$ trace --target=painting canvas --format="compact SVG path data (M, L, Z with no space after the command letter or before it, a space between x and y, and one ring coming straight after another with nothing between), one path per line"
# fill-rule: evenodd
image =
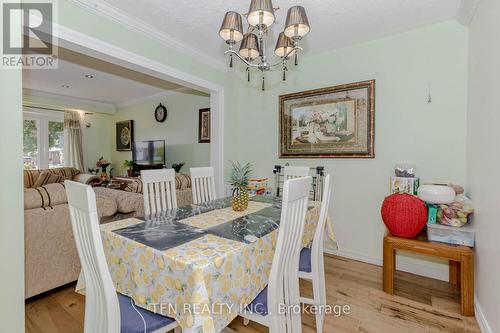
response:
M200 109L199 112L199 143L209 143L210 141L210 108L206 108L204 109Z
M126 121L121 121L116 123L116 151L132 151L133 133L133 120L128 120Z
M284 95L280 96L280 157L303 158L324 158L333 157L346 158L351 157L374 158L374 91L375 81L371 80L332 87Z

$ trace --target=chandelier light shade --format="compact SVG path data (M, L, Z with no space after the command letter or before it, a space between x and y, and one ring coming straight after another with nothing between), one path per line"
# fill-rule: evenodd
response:
M260 50L259 45L258 38L255 34L251 33L248 33L244 34L243 39L240 46L239 53L242 57L250 61L252 61L260 55Z
M242 18L240 14L234 11L230 11L225 14L221 27L219 31L219 36L228 43L233 44L240 42L243 38L243 31Z
M293 40L285 35L282 31L279 35L276 45L275 50L276 57L277 56L282 58L286 56L288 57L292 55L293 55L294 45Z
M229 67L233 69L233 57L241 61L246 65L247 79L250 83L250 73L253 69L261 73L262 90L265 91L265 73L275 68L280 68L282 72L282 80L286 81L286 74L288 70L287 63L293 55L295 59L295 66L298 66L298 54L304 49L299 45L301 40L310 30L308 19L304 7L300 6L294 6L289 9L287 13L286 24L278 37L274 51L273 60L270 60L267 55L266 39L270 36L269 31L270 26L275 23L275 11L279 9L273 7L272 0L250 0L250 6L247 15L248 26L245 34L242 25L242 17L239 13L232 11L228 11L225 15L219 33L220 37L225 41L228 47L224 54L230 56ZM241 42L238 51L235 46Z
M275 21L274 9L271 0L251 0L251 2L248 13L247 19L249 24L254 27L259 25L263 25L268 27L272 25Z
M301 38L305 36L310 31L310 27L309 23L304 7L300 6L294 6L288 9L287 16L285 25L285 29L284 31L285 35L291 38Z

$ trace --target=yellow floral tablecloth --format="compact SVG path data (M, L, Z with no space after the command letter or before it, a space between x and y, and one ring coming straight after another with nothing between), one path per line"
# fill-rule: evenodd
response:
M278 229L271 232L251 243L246 243L208 234L196 239L164 251L158 250L117 234L115 230L142 223L139 219L132 218L101 225L101 231L104 248L109 268L117 291L132 298L140 306L176 319L183 329L183 333L210 333L221 332L237 315L240 307L251 302L267 285L276 242ZM228 222L251 212L256 212L271 205L250 201L248 210L242 214L226 208L213 210L178 222L201 228ZM310 201L302 245L306 246L311 243L319 216L320 203ZM83 292L84 283L81 278L77 286L77 291Z

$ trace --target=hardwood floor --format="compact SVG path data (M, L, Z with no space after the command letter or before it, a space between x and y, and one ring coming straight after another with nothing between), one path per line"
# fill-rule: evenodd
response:
M464 317L460 315L459 290L444 282L397 271L395 278L395 295L391 296L382 292L382 268L377 266L337 257L329 256L325 258L327 298L329 304L350 305L351 314L338 317L326 316L324 332L378 332L385 333L398 332L460 332L480 333L475 317ZM26 333L70 333L83 331L84 305L84 297L74 292L74 284L27 301L26 306ZM247 326L243 326L243 320L238 317L228 327L238 333L267 332L267 328L252 322ZM314 317L310 315L303 315L303 333L315 333ZM305 281L301 286L303 296L312 296L311 285Z

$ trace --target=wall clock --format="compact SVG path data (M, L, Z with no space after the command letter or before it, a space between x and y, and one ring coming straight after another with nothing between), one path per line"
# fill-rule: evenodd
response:
M155 112L155 117L156 121L160 122L164 122L166 120L167 116L167 110L165 106L161 103L156 107Z

